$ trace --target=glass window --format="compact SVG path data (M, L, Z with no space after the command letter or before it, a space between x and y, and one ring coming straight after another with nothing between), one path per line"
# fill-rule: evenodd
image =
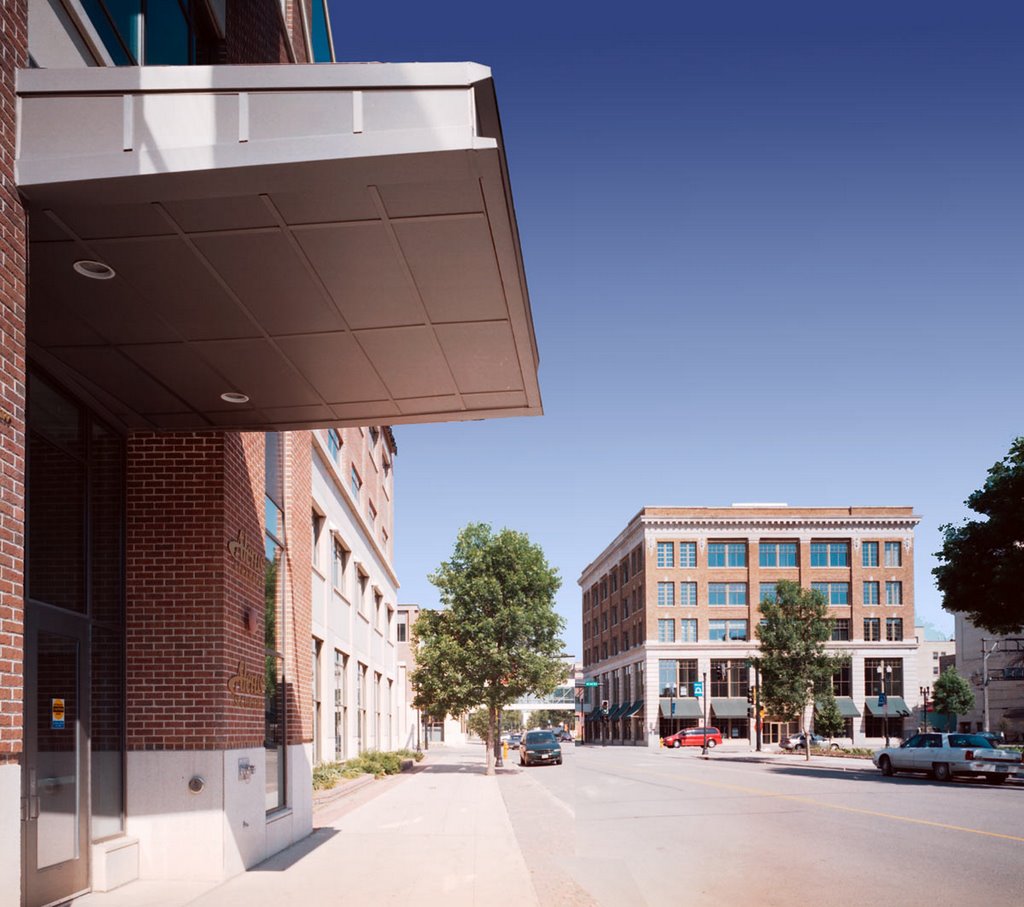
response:
M844 567L849 566L848 557L848 544L844 542L811 542L811 567Z
M900 542L885 542L884 549L885 567L898 567L902 565L901 556L901 546Z
M148 2L144 3L145 45L145 65L188 65L191 61L191 37L189 23L181 3L176 0L164 0L164 2ZM124 1L106 0L110 6L117 6Z
M679 584L680 594L680 605L685 606L697 606L697 582L683 582Z
M679 542L679 566L685 568L693 568L697 566L697 546L696 542Z
M670 582L658 582L657 587L657 604L661 607L670 607L675 605L675 584Z
M312 516L311 525L312 537L311 541L312 545L312 561L314 566L319 568L321 564L320 544L321 538L321 533L324 522L324 518L314 510Z
M727 620L727 632L729 641L744 641L748 639L748 622L745 620Z
M724 641L726 638L726 620L709 620L708 625L708 637L709 641Z
M680 621L680 642L697 642L697 619L684 619Z
M658 619L658 642L675 642L675 621L672 619Z
M746 566L746 543L708 543L708 567L741 567Z
M377 517L377 511L372 501L367 501L367 513L368 521L372 530L375 525Z
M867 567L875 567L879 566L879 546L878 542L863 542L861 547L862 549L862 566Z
M833 620L833 626L831 638L834 641L846 641L850 640L850 619L846 618L842 618Z
M852 662L848 659L843 662L837 672L832 675L832 685L833 695L837 697L841 696L848 697L853 696L852 677Z
M903 663L901 658L877 659L873 658L864 660L865 695L869 697L877 696L883 691L882 682L883 674L885 678L885 692L889 695L903 696Z
M898 581L886 581L886 605L903 605L902 586L902 582Z
M903 641L903 623L902 618L886 618L886 637L887 641Z
M863 604L868 605L875 605L879 603L879 583L876 581L865 581L863 584Z
M266 538L265 613L265 737L264 741L266 768L265 791L265 808L268 812L284 807L286 803L285 767L286 719L284 660L283 655L285 648L283 602L283 548L269 533Z
M677 660L659 659L659 695L665 697L674 697L678 695Z
M812 590L823 594L828 604L836 606L849 605L849 583L843 582L812 582Z
M880 641L880 618L865 618L863 622L864 636L864 641Z
M408 642L408 616L406 612L399 612L397 616L396 627L396 642L403 643Z
M659 568L674 567L674 554L675 542L657 542L657 565Z
M339 460L342 443L340 434L338 430L332 428L327 430L327 442L329 454L336 464Z
M362 481L354 465L353 467L352 465L350 473L350 489L353 496L357 501L359 500Z
M721 543L708 543L708 567L720 567L725 566L726 562L725 544Z
M332 570L332 587L340 592L344 593L345 589L345 575L348 559L348 552L344 547L339 540L335 539L333 545Z
M759 601L762 602L766 601L771 602L775 602L777 597L777 583L773 582L763 582L759 584Z
M764 567L797 567L797 543L783 543L761 542L759 546L759 566Z

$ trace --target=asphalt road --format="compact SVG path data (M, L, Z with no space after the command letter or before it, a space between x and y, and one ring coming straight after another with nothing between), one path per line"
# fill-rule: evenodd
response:
M721 751L705 760L694 750L654 751L634 748L567 747L564 766L534 766L500 778L503 796L542 903L620 905L786 904L805 903L838 907L879 903L939 907L962 904L1017 905L1024 903L1024 783L1014 782L998 787L966 780L942 784L921 776L884 778L870 763L843 769L822 765L805 766L795 757L767 765L741 761Z

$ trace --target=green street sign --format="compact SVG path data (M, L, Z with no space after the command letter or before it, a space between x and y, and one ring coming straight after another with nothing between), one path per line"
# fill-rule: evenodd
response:
M599 687L599 681L589 680L584 683L584 687Z

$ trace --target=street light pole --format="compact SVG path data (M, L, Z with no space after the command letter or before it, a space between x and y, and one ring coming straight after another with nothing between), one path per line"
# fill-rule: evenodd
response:
M886 665L885 661L883 660L877 670L881 678L883 701L883 729L886 749L890 746L890 740L888 726L888 705L887 674L891 673L892 669L891 665Z
M708 700L709 690L707 684L707 672L703 672L704 713L703 729L703 738L702 755L706 756L708 751L707 731L708 717Z
M928 706L928 697L930 693L930 687L926 686L922 686L919 691L923 700L923 705L922 709L924 732L928 732L928 716L927 712Z

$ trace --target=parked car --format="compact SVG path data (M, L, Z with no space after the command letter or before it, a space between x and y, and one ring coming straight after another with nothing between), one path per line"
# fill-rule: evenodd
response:
M508 735L507 742L509 749L515 749L519 748L522 739L522 735L518 733Z
M950 733L922 733L914 735L897 747L882 748L873 755L873 762L885 775L892 776L899 771L926 772L939 781L947 781L956 776L982 776L991 783L1000 784L1022 767L1022 753L999 749L988 739L980 734Z
M997 747L1005 743L1005 735L1001 732L995 732L983 731L981 732L976 732L976 735L987 739Z
M708 749L723 743L720 729L712 727L705 728L701 727L690 727L673 734L662 738L662 742L665 747L677 748L683 746L703 746L706 735Z
M556 732L556 736L559 742L564 742L573 743L575 738L572 733L564 729L561 729Z
M520 764L526 766L539 762L549 762L555 764L562 764L562 754L560 745L553 731L535 730L526 733L519 748Z
M803 733L796 733L780 740L780 747L787 750L796 750L805 749L806 745L805 736ZM835 751L839 750L839 745L822 736L812 733L810 737L810 746Z

